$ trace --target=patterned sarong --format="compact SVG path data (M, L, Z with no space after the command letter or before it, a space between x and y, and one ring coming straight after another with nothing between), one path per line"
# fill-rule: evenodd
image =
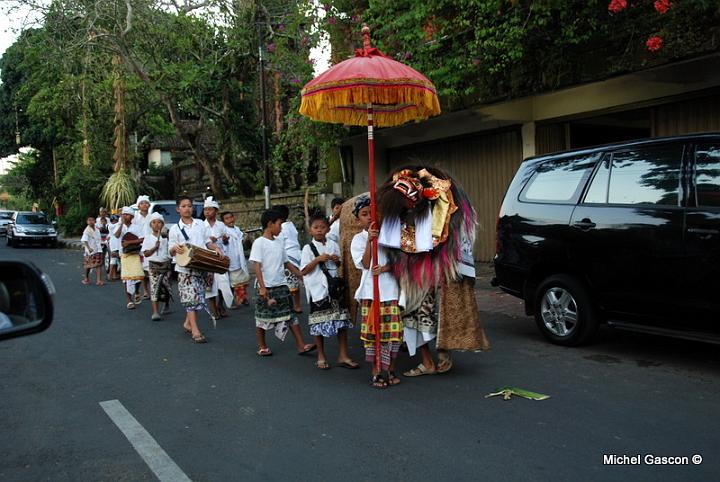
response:
M143 280L145 276L144 273L141 260L139 254L127 254L123 253L121 257L121 279L124 281L139 280Z
M381 365L383 370L388 370L392 359L397 357L402 340L403 330L403 325L400 316L400 311L397 300L393 300L380 303L380 331ZM375 343L375 327L370 317L373 301L364 299L360 301L362 323L361 324L361 339L364 344L367 362L374 362L376 356Z
M83 269L93 269L102 266L103 256L101 252L97 252L90 255L85 255L83 261Z
M275 305L269 305L265 299L259 295L259 290L256 289L256 294L254 299L255 305L255 315L256 327L267 331L274 330L276 337L283 341L286 335L290 325L295 325L299 324L297 319L292 310L293 304L290 292L287 286L283 285L277 287L267 288L268 298L276 301Z
M207 278L204 273L193 272L189 273L178 273L178 288L180 295L180 302L185 307L186 312L195 311L200 311L204 310L209 312L205 298L205 291L207 284Z
M315 336L332 337L337 335L340 330L353 328L353 324L350 322L348 310L340 306L339 300L333 300L329 296L318 302L311 301L310 306L310 313L308 321L310 328L310 335Z
M151 301L169 303L172 298L172 289L170 279L171 262L159 263L151 261L149 263L149 273L151 297Z

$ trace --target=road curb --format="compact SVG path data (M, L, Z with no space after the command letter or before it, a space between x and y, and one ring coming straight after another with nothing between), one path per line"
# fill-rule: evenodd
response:
M68 249L82 249L82 244L80 240L58 238L57 245L59 248Z

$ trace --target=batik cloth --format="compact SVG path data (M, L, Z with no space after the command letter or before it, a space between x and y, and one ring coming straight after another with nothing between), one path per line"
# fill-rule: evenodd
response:
M298 278L289 270L285 268L285 280L288 288L290 292L297 292L300 288L300 282Z
M390 300L380 303L380 328L381 364L383 370L387 370L392 360L397 357L402 340L403 330L403 326L400 314L400 309L397 300ZM360 300L361 318L361 340L363 341L366 353L366 361L373 363L376 357L375 344L376 337L375 327L370 315L372 308L373 301L365 299Z
M310 334L314 336L333 337L337 335L340 330L353 328L353 324L349 321L349 314L347 309L341 306L339 301L327 297L317 302L311 301L310 306L310 312L308 321L310 329Z
M409 355L414 356L418 348L435 339L438 327L438 300L436 290L431 290L426 295L417 309L411 312L404 312L402 318L404 329L404 340L408 347Z
M150 261L149 264L149 274L151 297L151 301L169 303L172 298L172 291L170 277L171 262L167 261L162 263Z
M287 286L282 285L275 287L267 288L267 300L259 295L259 290L256 290L256 294L254 299L255 305L255 315L256 327L267 331L274 330L276 337L284 341L290 326L300 324L292 309L293 305L291 294ZM269 306L268 301L268 300L275 299L275 304Z
M180 302L185 307L186 312L208 310L205 297L205 292L207 284L207 278L204 273L194 272L189 273L178 273L178 288L180 295Z
M102 252L97 252L90 255L85 255L83 261L83 269L92 269L97 268L101 266L103 261L103 256Z
M142 265L142 262L138 254L129 254L123 253L121 256L121 279L124 281L139 280L143 280L145 276Z

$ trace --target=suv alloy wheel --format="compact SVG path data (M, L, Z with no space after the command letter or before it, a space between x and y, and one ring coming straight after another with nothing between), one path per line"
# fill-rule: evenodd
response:
M589 295L583 284L573 276L562 274L547 277L539 286L536 292L534 308L536 323L543 335L550 341L558 345L575 346L589 342L597 332L598 326L598 316Z

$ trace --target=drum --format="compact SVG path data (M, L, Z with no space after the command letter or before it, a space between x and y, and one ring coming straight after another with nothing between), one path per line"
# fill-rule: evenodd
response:
M141 250L142 244L135 244L127 247L123 248L123 254L139 254ZM127 232L121 239L121 241L134 241L140 239L136 235L131 232Z
M175 261L177 265L185 268L216 273L227 273L230 263L229 257L223 256L219 256L213 251L190 244L185 244L185 250L181 253L177 253L175 257Z

